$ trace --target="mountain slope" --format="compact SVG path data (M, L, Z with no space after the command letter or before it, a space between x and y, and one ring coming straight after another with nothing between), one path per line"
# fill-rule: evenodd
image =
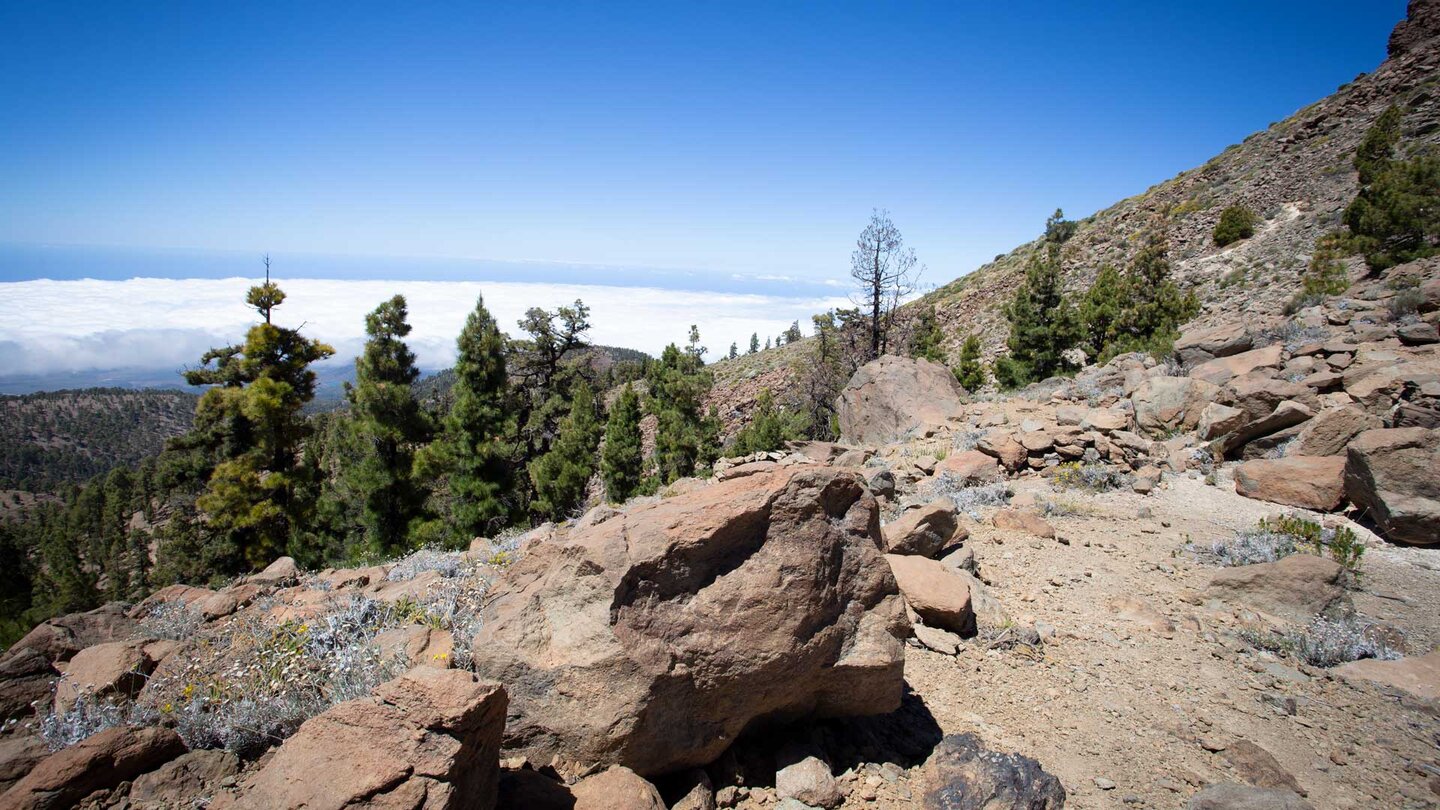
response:
M53 490L67 483L78 483L121 464L131 465L162 450L165 440L188 430L194 416L196 394L166 390L132 390L116 388L95 388L0 397L0 488L37 492Z
M1405 111L1401 148L1408 153L1436 148L1440 138L1440 2L1413 0L1407 21L1398 25L1390 40L1389 57L1377 70L1339 88L1335 93L1254 134L1205 163L1080 221L1076 234L1065 244L1063 262L1070 291L1084 291L1104 263L1123 266L1135 249L1136 236L1158 215L1168 213L1170 256L1178 282L1196 291L1204 307L1197 324L1237 319L1260 320L1276 317L1298 285L1317 237L1335 227L1358 188L1351 157L1366 130L1391 103ZM935 304L953 362L966 333L978 332L989 356L1002 350L1009 329L999 309L1009 297L1038 241L1025 244L922 298L918 305ZM1217 249L1210 236L1223 208L1239 202L1264 218L1254 237Z

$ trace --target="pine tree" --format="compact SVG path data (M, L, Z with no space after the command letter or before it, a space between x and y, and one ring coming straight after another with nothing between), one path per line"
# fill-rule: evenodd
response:
M647 410L657 418L656 459L661 478L665 484L694 473L700 467L713 461L716 456L715 438L719 432L715 420L702 412L703 402L711 386L712 378L701 359L704 349L700 344L697 330L692 325L689 346L683 352L673 344L667 346L660 359L650 370Z
M771 340L767 337L764 347L765 351L771 349Z
M1125 279L1113 265L1105 264L1100 270L1091 286L1080 300L1078 311L1083 333L1081 347L1090 359L1099 358L1104 352L1119 336L1118 332L1129 293Z
M785 342L788 344L797 342L803 339L803 335L798 320L792 322L791 326L784 333Z
M738 345L734 342L731 343L727 357L728 359L733 360L738 357Z
M759 351L760 347L758 333L753 333L749 343L749 349L748 353L753 354Z
M1046 220L1044 237L1045 241L1058 245L1065 243L1073 236L1078 227L1078 223L1066 220L1062 209L1057 208L1053 214Z
M943 345L944 335L941 329L933 306L922 308L913 331L908 346L910 357L924 359L943 364L946 360Z
M414 453L428 438L428 423L411 387L420 374L413 354L403 340L412 329L407 320L407 304L403 296L396 295L366 316L367 341L362 354L355 361L356 383L345 387L351 407L351 419L346 423L359 458L340 472L360 502L365 554L393 556L405 549L412 522L421 516L427 493L414 478Z
M335 354L331 346L306 338L297 330L274 325L273 310L284 302L285 294L267 276L267 281L248 290L247 303L265 319L248 331L244 344L207 351L199 367L183 373L188 384L212 386L198 402L194 430L179 446L199 450L213 467L204 493L196 503L207 516L206 531L223 548L209 557L218 560L230 559L233 551L249 568L262 568L285 551L306 521L311 503L299 494L304 490L303 472L297 465L299 449L309 430L301 411L315 394L316 377L309 365Z
M443 419L440 436L422 451L417 461L423 476L433 479L446 478L449 511L446 541L460 546L477 535L485 535L505 525L513 514L513 501L507 500L512 480L509 438L513 424L507 413L507 375L505 339L480 297L457 341L458 354L454 370L451 407ZM438 533L433 526L422 529L422 536L433 536Z
M576 386L570 413L559 425L559 434L549 451L530 465L529 474L536 494L530 505L532 513L545 520L562 520L583 503L588 483L594 472L596 463L595 453L602 434L593 391L587 383Z
M1077 342L1079 331L1073 308L1063 291L1059 243L1049 242L1032 255L1027 266L1025 278L1003 310L1010 323L1009 356L996 362L996 379L1008 387L1013 387L1069 370L1074 367L1063 358L1063 353Z
M804 435L805 421L802 415L777 407L771 392L768 388L761 390L754 409L746 423L732 438L729 453L738 456L758 452L767 452L783 448L786 441L799 439Z
M1201 305L1193 292L1183 293L1171 278L1166 234L1163 228L1155 227L1146 235L1144 244L1128 266L1123 282L1124 302L1113 328L1114 338L1100 348L1097 362L1104 363L1118 354L1134 351L1148 351L1157 356L1168 353L1179 334L1179 327L1198 314Z
M612 502L621 503L642 489L644 474L644 464L642 444L640 399L628 382L622 389L610 412L605 431L605 444L602 460L602 475L608 499Z
M961 349L959 364L954 370L957 380L963 388L972 393L983 387L986 381L986 374L982 359L982 348L978 335L970 334L963 343Z

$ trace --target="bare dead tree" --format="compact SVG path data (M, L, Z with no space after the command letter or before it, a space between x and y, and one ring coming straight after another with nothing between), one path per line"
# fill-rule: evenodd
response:
M869 360L879 356L888 348L888 331L900 301L914 291L921 273L916 267L916 257L913 248L906 248L901 233L891 220L887 210L874 210L868 224L857 239L856 248L852 253L851 275L860 288L851 301L869 313Z

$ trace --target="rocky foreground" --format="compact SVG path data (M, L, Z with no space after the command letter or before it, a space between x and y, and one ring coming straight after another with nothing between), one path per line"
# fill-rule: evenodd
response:
M1440 262L1419 262L1352 288L1349 296L1271 324L1217 325L1185 334L1169 364L1134 354L1008 398L972 398L930 362L885 357L863 368L841 397L842 444L810 443L720 463L712 480L681 480L660 494L511 538L477 539L467 553L423 552L374 568L301 572L287 558L220 591L174 585L135 605L116 604L44 623L0 657L0 808L97 807L930 808L1354 808L1439 806L1440 595Z

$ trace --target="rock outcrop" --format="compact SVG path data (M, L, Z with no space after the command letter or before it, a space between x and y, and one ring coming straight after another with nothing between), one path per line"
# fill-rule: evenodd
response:
M1346 493L1353 504L1362 509L1388 539L1420 545L1440 544L1440 431L1417 428L1366 430L1348 444L1345 477Z
M1340 456L1318 457L1292 456L1278 459L1261 459L1244 462L1235 468L1235 482L1236 492L1247 497L1279 504L1321 511L1334 511L1344 499L1344 474L1346 459Z
M497 684L479 681L473 674L421 666L375 689L373 697L344 702L305 722L243 785L239 796L226 794L211 805L216 808L337 810L360 806L376 808L473 808L487 810L495 807L499 772L498 754L506 707L506 691Z
M856 474L840 470L803 467L748 476L638 507L560 540L538 544L496 584L473 646L476 672L505 683L512 700L505 747L544 763L557 754L575 762L625 765L646 777L710 763L743 731L758 723L808 715L838 716L889 712L900 704L906 619L894 579L881 553L877 503Z
M185 753L185 745L171 729L119 726L95 734L42 760L25 776L0 797L0 810L46 810L71 807L94 792L113 788L123 782L150 771Z
M910 433L921 433L947 424L962 413L965 393L946 366L923 359L917 360L887 355L861 366L842 391L836 405L841 434L848 441L856 444L873 445L894 441Z

